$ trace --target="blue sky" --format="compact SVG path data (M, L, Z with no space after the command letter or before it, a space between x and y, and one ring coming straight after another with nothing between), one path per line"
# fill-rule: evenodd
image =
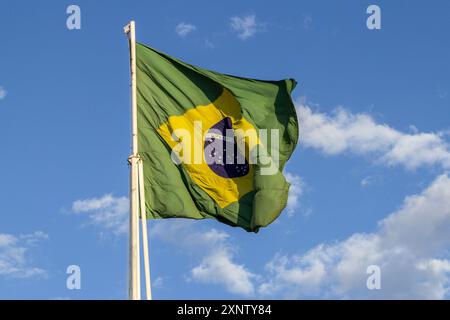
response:
M274 224L254 235L213 221L167 221L149 222L151 263L155 299L206 298L449 298L450 273L450 178L446 175L450 165L449 129L450 85L449 2L399 1L281 1L269 3L260 1L194 1L166 1L152 4L147 1L47 1L43 3L1 1L0 11L0 298L77 299L123 299L127 297L127 236L123 228L127 213L129 134L129 80L128 47L122 28L131 19L137 20L137 40L191 63L221 72L263 79L295 78L299 83L293 94L299 115L301 136L298 148L287 166L287 174L293 185L288 208ZM82 290L66 289L66 268L73 263L81 267ZM66 7L72 3L81 7L81 30L66 29ZM368 30L366 8L371 4L380 5L382 30ZM367 290L367 266L378 265L381 271L381 290Z

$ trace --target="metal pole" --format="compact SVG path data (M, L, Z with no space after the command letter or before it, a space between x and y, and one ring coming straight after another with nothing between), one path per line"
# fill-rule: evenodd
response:
M140 261L139 238L139 230L138 177L138 154L137 131L137 98L136 75L136 47L135 26L135 22L131 21L128 25L124 27L124 31L128 36L129 40L130 56L131 82L131 116L132 144L132 153L129 160L131 166L130 173L130 224L129 247L129 300L140 300Z
M142 233L143 248L144 262L145 280L146 298L148 300L152 300L151 283L150 271L149 256L148 242L147 229L147 222L145 202L144 176L143 171L143 164L142 159L140 159L138 169L139 173L138 178L139 176L139 190L140 206Z

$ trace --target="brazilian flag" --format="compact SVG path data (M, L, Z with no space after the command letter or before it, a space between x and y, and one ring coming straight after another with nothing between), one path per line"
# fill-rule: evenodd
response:
M256 232L276 219L287 204L289 185L282 173L283 167L295 149L298 138L298 122L291 95L296 83L293 79L277 81L264 81L227 75L203 69L186 63L144 45L136 43L138 146L144 169L144 182L147 218L187 218L196 219L213 218L232 226L239 226L248 231ZM267 170L270 174L263 172L275 163L275 170ZM260 151L264 151L266 156L262 159ZM244 136L242 132L254 132ZM236 134L230 138L229 132ZM268 134L261 134L265 129ZM242 161L229 161L238 159Z

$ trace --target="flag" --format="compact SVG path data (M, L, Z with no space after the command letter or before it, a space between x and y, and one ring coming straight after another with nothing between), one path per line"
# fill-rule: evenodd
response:
M196 219L213 218L224 223L254 232L274 221L287 204L289 185L282 173L285 164L296 147L298 136L298 122L291 95L296 83L293 79L277 81L264 81L227 75L207 70L188 64L142 44L136 43L138 144L139 156L143 162L145 198L147 218L187 218Z

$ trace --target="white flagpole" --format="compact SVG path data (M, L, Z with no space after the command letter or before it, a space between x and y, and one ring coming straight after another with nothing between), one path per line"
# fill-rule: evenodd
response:
M131 118L132 140L132 153L129 160L131 166L130 173L130 224L129 247L129 300L141 300L140 281L140 261L139 238L139 224L138 181L138 154L137 131L137 98L136 75L136 47L135 22L131 21L128 25L124 27L124 31L128 36L129 40L130 56L131 82Z
M147 223L145 201L144 176L143 173L143 164L142 159L140 159L138 168L139 174L139 191L141 220L142 224L142 236L143 246L144 264L145 278L146 300L152 300L151 283L150 271L149 258L148 239L147 232Z

